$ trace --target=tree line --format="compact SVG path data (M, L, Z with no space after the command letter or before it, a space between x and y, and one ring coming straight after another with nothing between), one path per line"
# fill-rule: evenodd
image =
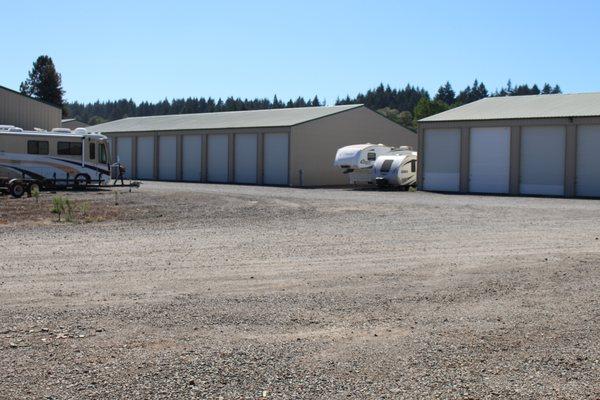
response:
M156 103L145 101L137 103L130 99L124 99L113 101L97 101L93 103L83 103L75 102L66 104L69 116L92 125L108 121L129 117L135 117L176 114L221 112L226 111L237 111L318 106L326 105L316 96L308 100L301 97L285 102L275 96L272 100L266 98L248 99L229 97L226 100L200 97L191 97L184 99L165 99Z
M284 102L276 96L272 99L263 98L247 99L229 97L224 100L201 97L191 97L153 102L143 101L138 104L132 100L124 99L113 101L98 101L91 103L65 102L60 74L56 70L50 56L42 55L35 61L27 79L21 84L20 89L22 93L56 105L63 109L63 115L93 125L108 121L129 117L176 114L218 112L317 106L326 105L316 95L311 99L298 98ZM433 97L423 88L408 84L404 87L397 89L382 85L351 97L336 100L335 105L354 104L361 103L404 126L414 130L419 119L491 96L541 95L561 93L561 88L557 85L544 84L540 86L525 84L515 85L509 80L505 86L490 93L485 84L476 79L473 83L457 93L449 82L441 85Z

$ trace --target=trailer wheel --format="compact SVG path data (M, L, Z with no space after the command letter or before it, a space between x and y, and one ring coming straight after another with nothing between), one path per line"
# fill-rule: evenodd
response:
M90 182L90 178L88 175L84 174L79 174L75 176L74 182L74 186L78 189L84 189L87 187Z
M10 186L10 193L14 198L18 198L22 197L25 193L26 189L24 184L20 182L13 182Z

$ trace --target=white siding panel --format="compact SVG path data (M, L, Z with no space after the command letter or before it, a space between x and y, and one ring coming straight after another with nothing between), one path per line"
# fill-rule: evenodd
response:
M424 135L425 137L423 185L425 190L440 191L458 191L460 179L460 129L427 129Z
M289 162L288 158L289 152L289 137L287 133L268 133L264 135L264 170L263 183L267 185L287 185L289 181Z
M509 193L510 147L510 127L492 127L490 128L471 128L470 134L469 173L469 191L481 193Z
M235 139L234 182L239 183L253 184L257 183L257 158L258 148L257 144L258 134L236 134Z
M141 136L137 138L137 144L136 173L138 179L154 179L154 158L155 154L154 141L154 136Z
M177 153L176 136L159 136L159 158L158 162L159 172L159 180L175 180L177 176Z
M123 164L126 168L125 177L129 179L131 178L132 156L133 142L132 137L117 137L117 155L119 162Z
M564 195L565 147L566 131L564 127L550 127L523 127L521 137L521 160L520 193L525 194L554 195Z
M228 182L228 170L229 166L228 149L228 135L224 134L214 134L212 135L208 135L207 140L207 148L208 152L207 157L207 177L209 182L224 183Z
M600 125L592 125L588 126L579 126L577 134L576 193L577 196L595 197L600 197Z
M201 167L202 165L202 135L184 135L182 138L182 178L186 181L201 181L202 177Z

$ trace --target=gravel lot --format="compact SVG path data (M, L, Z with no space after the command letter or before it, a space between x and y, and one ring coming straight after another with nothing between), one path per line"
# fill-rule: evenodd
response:
M48 211L53 194L44 194L40 200L0 197L0 399L170 399L191 398L258 399L415 398L466 399L600 399L600 200L494 197L327 189L299 189L147 182L138 191L68 193L75 204L90 203L92 208L110 207L100 218L57 223ZM39 209L35 217L23 211L24 206Z

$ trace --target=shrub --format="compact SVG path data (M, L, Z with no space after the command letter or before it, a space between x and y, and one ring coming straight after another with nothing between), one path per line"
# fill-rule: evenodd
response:
M58 222L61 222L61 216L65 211L65 198L61 196L55 196L52 201L53 205L51 212L57 214L58 218Z
M72 202L68 198L64 200L65 208L65 218L66 222L72 222L74 221L73 212L74 207Z

